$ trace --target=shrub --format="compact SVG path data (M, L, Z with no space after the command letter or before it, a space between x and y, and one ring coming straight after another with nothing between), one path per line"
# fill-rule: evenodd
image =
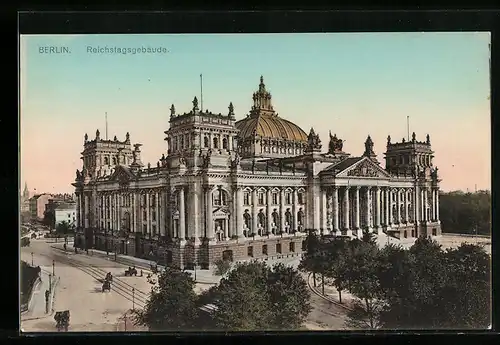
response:
M214 273L215 275L222 276L226 274L231 268L231 262L228 260L224 260L220 259L214 262L215 266Z

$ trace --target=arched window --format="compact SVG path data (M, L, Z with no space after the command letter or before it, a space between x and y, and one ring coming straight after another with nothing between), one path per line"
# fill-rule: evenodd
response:
M213 205L216 206L226 206L227 204L227 195L225 191L220 189L216 189L218 190L214 190L212 194Z
M204 138L204 147L207 148L209 147L209 139L206 135Z
M276 227L277 225L278 227L279 221L279 216L277 212L275 210L272 214L272 220Z
M226 149L227 151L228 147L228 140L225 138L223 138L222 143L223 149Z
M220 148L219 147L219 143L218 138L213 138L213 147L216 149Z
M266 218L264 213L261 210L258 215L258 220L260 228L261 227L265 227L266 222Z
M243 214L244 218L244 224L246 229L250 229L250 225L251 217L249 213L247 212L249 211L245 211L244 216Z

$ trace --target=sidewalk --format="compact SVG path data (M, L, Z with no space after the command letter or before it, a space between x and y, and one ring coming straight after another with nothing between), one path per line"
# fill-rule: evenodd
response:
M26 314L21 317L21 321L25 321L43 318L52 315L53 311L54 298L55 290L59 277L53 277L49 279L49 274L51 274L52 266L41 266L41 282L33 293L32 298L30 302L30 308ZM49 314L46 313L45 291L49 289L49 281L50 279L52 284L52 292L49 298Z

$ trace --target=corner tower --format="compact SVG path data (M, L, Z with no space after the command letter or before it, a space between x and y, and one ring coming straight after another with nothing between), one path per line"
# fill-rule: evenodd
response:
M205 112L199 110L197 97L194 97L192 111L177 115L174 104L170 109L170 128L164 132L167 136L165 139L168 145L167 152L167 162L171 168L192 168L203 167L209 160L211 165L227 166L230 158L236 152L237 142L236 138L238 133L235 123L234 107L232 103L229 104L227 114L209 112L207 109Z
M119 164L129 166L133 161L133 154L131 149L130 136L128 132L126 133L125 140L121 142L115 135L113 140L102 139L100 136L100 131L98 129L94 140L89 140L88 135L85 133L84 142L84 149L82 153L83 168L82 172L85 177L94 178L109 175L114 167Z
M431 147L430 137L427 133L426 141L416 141L416 134L413 132L411 141L407 141L403 138L401 142L392 143L389 135L387 139L387 150L385 154L386 166L386 170L390 173L397 175L416 175L423 171L427 171L430 173L433 167L434 152Z

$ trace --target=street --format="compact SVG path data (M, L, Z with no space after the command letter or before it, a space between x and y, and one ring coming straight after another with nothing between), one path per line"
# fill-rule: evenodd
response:
M54 271L59 280L55 287L54 306L55 311L70 310L70 324L69 331L115 331L119 326L122 317L129 309L143 307L151 287L145 277L123 277L126 266L99 257L87 256L84 251L76 254L71 250L73 246L68 246L68 252L51 247L55 244L45 241L32 241L30 247L21 248L21 259L31 264L33 252L33 262L35 266L39 265L46 270L51 269L53 260L55 264ZM41 316L41 318L25 321L21 320L21 329L25 332L56 331L53 315ZM113 275L113 284L110 292L101 292L102 285L101 281L105 276L110 271ZM37 295L43 297L43 291Z

